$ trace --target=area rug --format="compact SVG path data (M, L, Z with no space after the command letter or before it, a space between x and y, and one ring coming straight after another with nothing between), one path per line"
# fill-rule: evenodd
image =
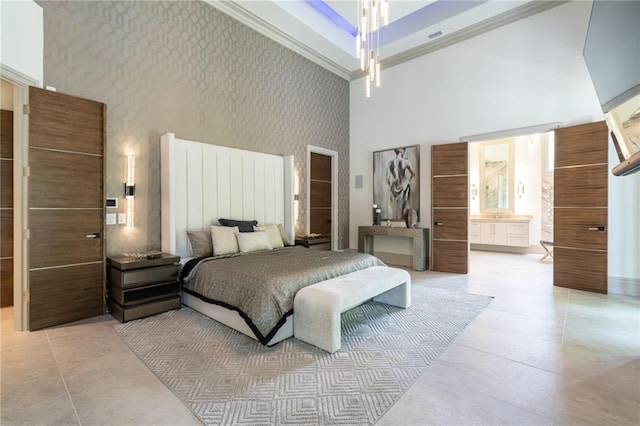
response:
M332 355L292 337L270 348L186 307L158 315L113 326L125 343L170 390L205 424L308 425L368 425L376 422L465 328L490 302L492 298L419 285L412 285L412 306L407 310L374 302L369 302L342 314L342 349Z

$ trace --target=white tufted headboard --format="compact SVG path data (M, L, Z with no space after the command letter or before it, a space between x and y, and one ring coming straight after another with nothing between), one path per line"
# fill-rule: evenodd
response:
M165 133L161 138L162 251L182 256L190 257L186 231L190 229L204 229L216 223L219 217L240 220L257 220L259 224L282 223L291 242L294 238L293 156L280 156L249 151L176 138L174 133Z

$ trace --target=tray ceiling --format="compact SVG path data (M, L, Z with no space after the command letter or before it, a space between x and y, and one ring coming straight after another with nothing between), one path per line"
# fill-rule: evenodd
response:
M288 47L322 66L347 79L354 79L361 76L358 63L355 57L355 31L357 16L357 0L204 0L208 3L263 34ZM380 31L380 53L383 68L393 66L559 5L567 1L517 0L390 0L390 23Z

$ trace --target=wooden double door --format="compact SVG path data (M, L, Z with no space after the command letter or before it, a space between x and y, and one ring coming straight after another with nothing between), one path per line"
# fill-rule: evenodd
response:
M29 132L27 182L28 211L27 224L28 313L29 331L99 315L105 313L104 174L105 128L106 106L101 103L31 87L29 91L28 128Z
M555 132L554 207L554 285L564 287L607 294L608 184L608 129L605 121L558 129Z
M469 253L468 230L469 215L468 204L468 142L449 144L431 146L432 184L432 269L436 271L459 273L464 274L468 273L468 257Z
M603 293L607 293L607 227L608 205L608 131L605 121L555 129L554 212L554 285L564 287ZM465 142L432 146L432 269L437 271L467 274L469 249L468 232L469 215L468 206L468 144Z

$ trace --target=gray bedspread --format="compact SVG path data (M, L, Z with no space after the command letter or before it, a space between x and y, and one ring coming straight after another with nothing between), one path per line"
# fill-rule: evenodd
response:
M211 302L236 309L245 315L245 319L263 345L271 338L282 324L287 315L291 314L293 307L293 299L297 291L306 286L355 271L378 265L384 265L379 259L368 254L348 252L337 252L314 250L301 247L286 247L286 248L255 252L224 258L210 258L202 260L183 280L183 288L190 293L196 293Z

